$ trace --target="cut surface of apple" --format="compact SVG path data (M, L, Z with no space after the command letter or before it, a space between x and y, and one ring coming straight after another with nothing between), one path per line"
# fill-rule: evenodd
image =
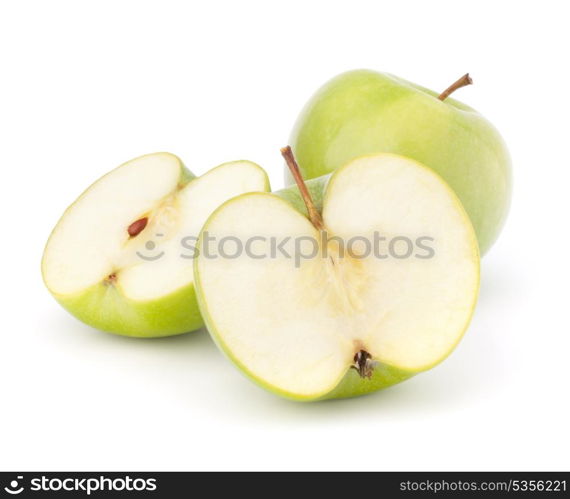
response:
M48 288L58 301L75 316L94 327L110 332L134 336L162 336L187 332L201 327L202 323L195 296L192 257L197 235L206 219L221 203L234 196L251 191L265 191L269 189L267 176L259 166L247 161L230 162L216 167L200 177L194 177L184 166L178 157L168 153L156 153L137 158L118 167L94 183L67 209L53 231L45 248L42 264L43 277Z
M474 230L460 202L444 181L432 171L410 159L386 153L357 159L333 173L324 190L321 229L304 216L302 207L291 204L292 194L249 193L234 198L217 209L205 224L199 244L200 256L194 261L199 304L209 330L220 347L246 374L263 386L279 394L301 400L353 396L377 390L403 380L440 362L452 351L468 326L477 298L479 282L479 254ZM250 248L238 258L222 258L220 240L237 238ZM280 242L290 256L275 251ZM376 253L373 248L377 236L381 238ZM408 240L414 244L409 255Z

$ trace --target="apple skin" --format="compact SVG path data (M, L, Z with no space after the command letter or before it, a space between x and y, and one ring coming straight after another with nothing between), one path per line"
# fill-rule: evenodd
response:
M379 363L376 366L370 379L362 379L355 369L349 369L337 387L319 400L347 398L369 394L389 387L406 380L419 373L403 371L395 367Z
M79 320L93 327L106 332L127 336L147 338L168 336L181 334L199 329L204 325L197 304L194 283L187 285L160 299L143 302L131 300L124 296L115 286L98 283L89 288L73 296L62 296L54 295L59 304Z
M389 74L368 70L354 70L335 77L318 90L306 105L298 118L291 135L290 143L305 180L315 178L333 171L357 157L382 152L389 152L409 157L426 165L442 176L459 197L473 224L478 238L481 254L485 253L497 238L506 218L510 204L512 180L510 156L503 140L493 125L473 109L449 97L442 102L437 97L437 93ZM286 184L294 183L290 173L286 169Z
M253 374L242 362L234 356L223 340L209 310L208 305L201 291L203 287L198 264L198 259L194 259L194 266L195 285L197 291L196 295L200 310L207 329L215 344L229 360L236 365L243 374L256 384L266 390L285 398L299 402L312 402L330 399L350 398L368 394L384 389L407 380L416 375L431 369L444 360L452 353L465 334L475 310L480 282L478 281L474 301L471 307L471 312L462 333L456 343L452 345L446 355L430 365L418 371L406 370L380 362L374 359L376 363L371 378L362 378L355 369L349 368L337 381L335 388L328 392L305 397L285 391L267 383ZM335 172L305 181L308 190L315 206L321 214L328 185L335 181ZM272 193L290 204L304 216L308 216L308 211L297 186L293 185ZM458 208L462 213L467 224L472 225L466 212L457 196L442 179L443 184L447 187ZM479 263L479 249L473 230L472 247ZM200 235L197 247L201 247L202 241L202 233L208 228L208 220L204 226ZM214 218L217 209L209 218ZM250 196L251 192L239 196ZM418 166L426 168L423 164Z

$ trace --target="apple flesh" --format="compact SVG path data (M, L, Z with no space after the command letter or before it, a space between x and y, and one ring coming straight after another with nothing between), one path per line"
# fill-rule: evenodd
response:
M259 166L246 160L223 164L199 177L194 177L176 156L166 153L156 153L137 158L118 167L94 183L66 210L50 236L43 255L42 272L46 286L59 303L78 319L96 328L109 332L128 336L151 337L179 334L200 328L203 324L195 295L191 247L205 220L222 202L244 192L269 190L267 175Z
M357 70L341 74L327 83L309 100L294 126L290 142L304 177L310 179L329 173L357 157L382 152L391 152L412 158L428 166L444 178L461 200L474 226L482 254L488 250L499 235L509 209L511 192L511 162L505 143L493 125L473 109L450 97L440 100L437 93L389 74L366 70ZM286 174L288 184L293 182L287 169Z
M427 168L410 159L390 154L381 154L357 159L335 171L327 181L308 182L307 193L293 188L277 193L248 193L233 198L216 210L205 223L198 246L200 254L194 261L198 301L207 327L217 344L242 371L260 385L280 395L298 400L312 400L360 395L393 385L435 365L451 352L468 326L477 298L479 279L479 253L474 230L459 200L443 180ZM434 246L433 258L383 258L356 246L351 253L338 242L364 237L370 241L377 230L390 241L399 236L431 236ZM250 253L243 252L239 258L222 258L220 248L211 242L238 237L243 247L252 242ZM314 240L320 246L313 257L300 259L297 266L291 257L298 247L305 256L311 253L302 246ZM310 193L324 188L311 208ZM286 254L274 252L275 243L283 242ZM304 210L301 199L308 205Z

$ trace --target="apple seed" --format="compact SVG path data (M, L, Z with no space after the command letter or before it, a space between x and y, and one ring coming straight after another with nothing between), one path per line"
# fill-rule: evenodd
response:
M144 218L139 219L134 222L130 225L129 226L127 230L130 237L133 238L137 236L140 232L142 232L147 225L148 221L148 217L144 217Z

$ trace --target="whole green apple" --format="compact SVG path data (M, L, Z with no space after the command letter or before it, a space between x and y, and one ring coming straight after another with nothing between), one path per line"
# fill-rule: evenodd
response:
M339 75L321 87L309 101L299 117L293 130L290 142L304 177L310 179L329 173L357 157L382 152L390 152L412 158L430 167L446 180L461 200L474 226L482 255L486 252L497 238L508 213L511 193L511 162L505 143L494 126L477 111L447 96L455 89L471 82L467 75L441 94L429 90L392 75L369 70L355 70ZM286 181L291 184L294 180L286 169Z

